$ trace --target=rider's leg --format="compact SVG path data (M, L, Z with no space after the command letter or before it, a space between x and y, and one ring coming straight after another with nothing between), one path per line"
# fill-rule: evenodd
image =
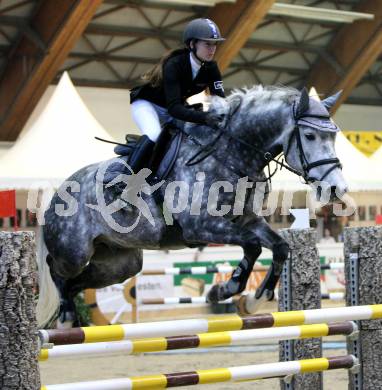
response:
M161 125L166 118L163 118L167 115L167 110L151 103L146 100L140 99L131 104L131 112L134 120L142 133L144 134L136 146L131 156L129 163L130 166L135 173L148 165L150 158L156 142L162 130Z
M122 168L121 162L117 162L114 164L115 168L113 170L113 164L108 170L105 175L104 184L108 185L113 182L121 174L130 174L131 170L135 173L139 172L142 168L148 167L150 162L155 144L160 134L162 129L161 125L170 119L166 109L158 106L144 99L139 99L131 104L131 113L133 118L139 129L144 134L138 141L129 157L121 157L124 163L128 163L129 167ZM119 190L121 190L125 187L117 184L113 186Z
M143 135L138 142L133 151L129 160L129 164L131 169L135 173L139 172L143 168L148 167L152 154L154 146L155 146L155 142L151 141L147 135Z
M152 142L156 142L161 132L161 120L155 105L146 100L140 99L131 104L131 114L134 121L138 127L141 132L149 138Z

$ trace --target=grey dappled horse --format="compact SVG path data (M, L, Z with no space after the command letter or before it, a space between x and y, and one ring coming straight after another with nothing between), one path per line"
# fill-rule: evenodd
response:
M146 202L147 210L143 212L121 200L122 196L115 187L106 188L103 193L105 204L101 208L114 203L113 224L108 223L97 206L97 191L102 191L102 186L95 178L102 164L95 164L82 168L67 180L79 183L78 187L69 188L64 184L60 192L67 192L65 199L56 192L45 215L44 238L49 253L47 259L52 277L59 289L64 311L70 311L74 309L70 303L75 295L84 289L99 288L122 282L138 273L142 268L142 249L174 249L211 243L237 245L243 248L244 256L229 281L213 286L208 295L209 302L215 302L226 299L244 290L251 271L264 246L273 252L273 260L270 268L256 294L258 301L271 300L284 263L288 256L288 245L268 224L258 212L262 205L257 204L255 186L247 191L241 202L243 212L236 216L232 208L224 216L208 203L209 189L213 183L224 181L238 190L238 180L247 176L250 181L260 184L267 184L267 177L263 171L270 161L282 153L289 167L311 184L317 181L326 181L331 200L339 197L346 192L346 186L334 148L337 126L330 120L328 112L337 99L337 94L321 102L308 97L306 90L302 92L290 88L257 86L250 89L235 91L226 99L213 97L210 109L225 117L225 124L221 130L199 125L185 124L184 130L188 135L183 137L175 164L164 183L156 192L164 198L167 185L175 181L182 182L191 189L185 209L173 214L174 224L168 225L163 214L162 206L154 195L143 191L140 199ZM48 291L42 295L40 322L47 320L52 314L48 300L55 295L45 286ZM235 191L218 191L218 204L233 206L235 201ZM77 205L68 216L57 216L56 207L68 207L70 197ZM137 225L129 232L115 231L116 224L123 227ZM145 217L148 209L154 218L151 222ZM195 203L200 205L200 212L194 212ZM267 185L258 186L264 192L268 191ZM195 195L197 188L202 189Z

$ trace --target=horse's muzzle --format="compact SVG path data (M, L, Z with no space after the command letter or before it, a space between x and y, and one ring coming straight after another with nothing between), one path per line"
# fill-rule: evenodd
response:
M326 187L319 185L316 189L316 197L317 201L322 201L323 199L327 201L329 203L335 203L341 200L343 196L348 191L347 187L343 187L331 186Z

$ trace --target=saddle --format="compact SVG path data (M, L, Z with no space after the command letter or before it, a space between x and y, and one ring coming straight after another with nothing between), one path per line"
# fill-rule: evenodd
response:
M170 172L174 164L178 154L183 135L183 134L178 127L171 123L166 125L163 129L158 140L155 145L152 155L149 161L142 161L146 167L150 168L152 172L149 179L150 183L156 183L166 178ZM114 148L114 152L125 162L129 165L129 160L141 136L133 134L126 134L126 145L118 145ZM107 170L105 174L104 180L105 184L110 182L121 173L127 173L124 165L117 162L112 164Z

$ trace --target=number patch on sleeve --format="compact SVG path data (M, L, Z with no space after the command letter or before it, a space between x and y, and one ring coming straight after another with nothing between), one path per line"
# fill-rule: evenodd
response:
M222 89L220 90L224 91L223 84L223 82L221 81L215 81L214 84L214 88L217 89Z

